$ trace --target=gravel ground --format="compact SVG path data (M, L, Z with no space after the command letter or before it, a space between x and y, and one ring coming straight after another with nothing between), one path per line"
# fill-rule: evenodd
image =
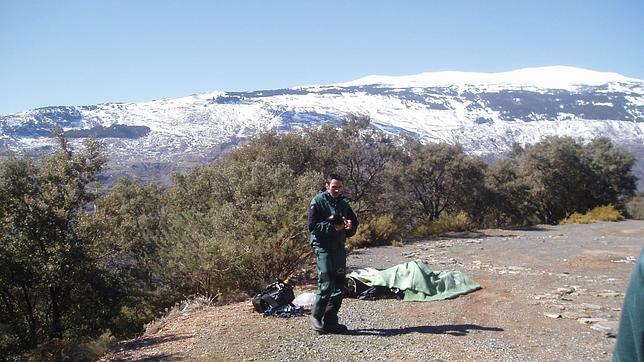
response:
M352 254L347 261L350 268L372 267L384 268L415 259L425 260L434 270L455 269L466 273L482 285L482 289L455 299L436 302L405 302L394 300L364 301L346 298L339 317L351 329L347 335L318 335L309 328L308 317L281 318L260 316L252 311L252 304L245 302L218 307L189 308L174 313L138 339L122 342L101 360L107 361L130 360L186 360L209 361L317 360L346 361L360 360L437 361L465 360L486 361L609 361L615 341L614 336L629 275L644 243L644 220L584 225L541 226L520 230L486 230L476 233L410 242L401 247L384 247L364 249ZM315 290L313 285L297 287L296 293Z

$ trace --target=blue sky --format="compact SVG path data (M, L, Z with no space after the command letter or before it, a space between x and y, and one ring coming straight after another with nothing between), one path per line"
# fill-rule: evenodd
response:
M173 97L217 90L254 90L349 81L368 75L404 75L443 70L497 72L537 66L566 65L619 73L644 80L644 1L640 0L574 0L387 1L369 0L282 1L112 0L0 0L0 115L51 105L84 105L107 102L131 102Z

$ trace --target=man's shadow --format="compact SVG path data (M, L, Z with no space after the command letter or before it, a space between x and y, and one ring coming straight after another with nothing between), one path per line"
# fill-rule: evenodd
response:
M449 334L455 336L462 336L467 335L470 331L475 330L491 331L500 332L505 330L497 327L486 327L473 324L462 324L460 325L435 325L419 326L391 329L357 329L348 331L346 334L353 335L370 335L387 337L392 336L402 335L410 333L421 333L444 334Z

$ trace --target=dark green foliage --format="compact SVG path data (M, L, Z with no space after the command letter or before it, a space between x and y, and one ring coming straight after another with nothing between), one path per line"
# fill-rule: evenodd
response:
M118 294L111 286L112 280L103 273L92 256L92 244L79 233L77 226L85 206L94 199L95 195L88 191L105 161L100 143L91 139L86 142L83 150L74 154L63 137L58 135L59 146L56 152L42 158L42 162L37 164L27 159L10 159L0 163L0 326L0 352L20 351L52 338L76 339L97 334L115 312L114 306L118 306Z
M245 146L231 153L228 157L232 160L240 162L253 162L257 161L269 165L277 165L282 164L288 167L294 174L298 175L310 170L320 170L323 166L323 159L314 147L314 143L310 141L310 137L307 137L300 133L279 134L274 131L270 131L257 136Z
M536 210L536 214L541 222L554 224L574 212L584 213L591 208L612 203L623 209L625 197L632 195L635 189L635 179L630 171L634 161L632 156L617 148L608 139L598 139L585 146L569 137L550 137L534 145L528 146L516 161L518 178L529 187L528 200Z
M470 214L481 215L483 197L485 193L484 173L486 166L482 161L467 156L459 145L413 143L408 146L409 150L407 160L402 165L399 173L397 189L401 191L400 197L404 208L405 218L413 225L427 224L439 219L442 214L454 214L462 210Z
M584 211L591 207L590 200L591 171L588 165L584 163L582 146L570 138L550 137L536 144L527 147L518 167L519 176L526 179L531 188L530 198L537 206L537 214L542 222L553 224L577 210Z
M504 226L520 226L536 224L538 220L536 216L537 205L531 200L530 195L531 188L526 179L518 176L517 172L516 159L512 158L501 160L487 169L486 176L487 193L485 199L486 208L483 217L482 225L491 227Z
M171 306L175 301L167 295L158 275L159 246L161 239L161 221L163 210L163 189L157 184L144 184L139 181L123 178L111 189L110 193L96 201L95 213L85 214L78 227L87 238L93 240L96 259L105 270L109 270L111 277L118 281L118 285L124 297L121 303L120 312L111 323L110 328L113 334L118 337L130 336L140 331L143 325L158 315L163 308Z
M617 147L608 139L601 137L593 140L584 147L584 159L588 164L594 178L594 182L591 191L592 196L596 205L606 205L611 203L615 204L618 209L624 209L624 203L626 198L633 196L636 189L636 179L633 174L632 170L635 160L633 155L622 150Z
M371 126L368 117L360 116L350 116L341 125L340 129L325 127L316 132L312 132L309 137L316 149L316 153L322 156L324 168L323 173L336 172L344 176L346 186L344 192L351 202L354 210L357 214L368 215L386 214L391 212L382 201L382 195L387 187L389 177L388 170L392 168L395 161L401 157L401 150L397 148L392 138L381 131Z
M232 157L226 160L207 166L197 168L178 179L176 184L168 193L168 218L162 257L166 277L175 289L185 294L204 294L211 295L238 290L251 291L276 278L288 276L311 251L307 241L305 209L322 175L307 172L296 176L285 164L269 165L261 161L243 162ZM194 187L200 192L190 192Z

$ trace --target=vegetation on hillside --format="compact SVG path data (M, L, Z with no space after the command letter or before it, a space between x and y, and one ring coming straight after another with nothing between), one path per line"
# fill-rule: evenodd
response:
M69 344L86 345L94 338L106 339L133 336L167 308L193 294L213 299L237 293L252 293L274 279L290 276L310 254L305 211L311 197L321 188L324 175L332 171L345 175L345 193L362 222L358 234L349 241L348 248L394 243L400 245L405 238L468 230L478 227L499 227L559 222L576 212L580 214L609 203L623 214L636 186L632 173L633 157L602 137L586 144L570 138L551 137L528 147L515 146L506 158L490 166L480 158L467 155L459 145L421 143L412 139L398 139L372 127L366 117L350 117L339 126L329 125L283 134L273 131L261 134L219 161L176 175L171 187L124 178L105 195L96 195L96 180L106 160L100 142L90 138L78 153L71 149L61 133L57 151L36 161L25 158L9 158L0 164L0 355L15 355L42 346L57 346L51 357L65 353Z

